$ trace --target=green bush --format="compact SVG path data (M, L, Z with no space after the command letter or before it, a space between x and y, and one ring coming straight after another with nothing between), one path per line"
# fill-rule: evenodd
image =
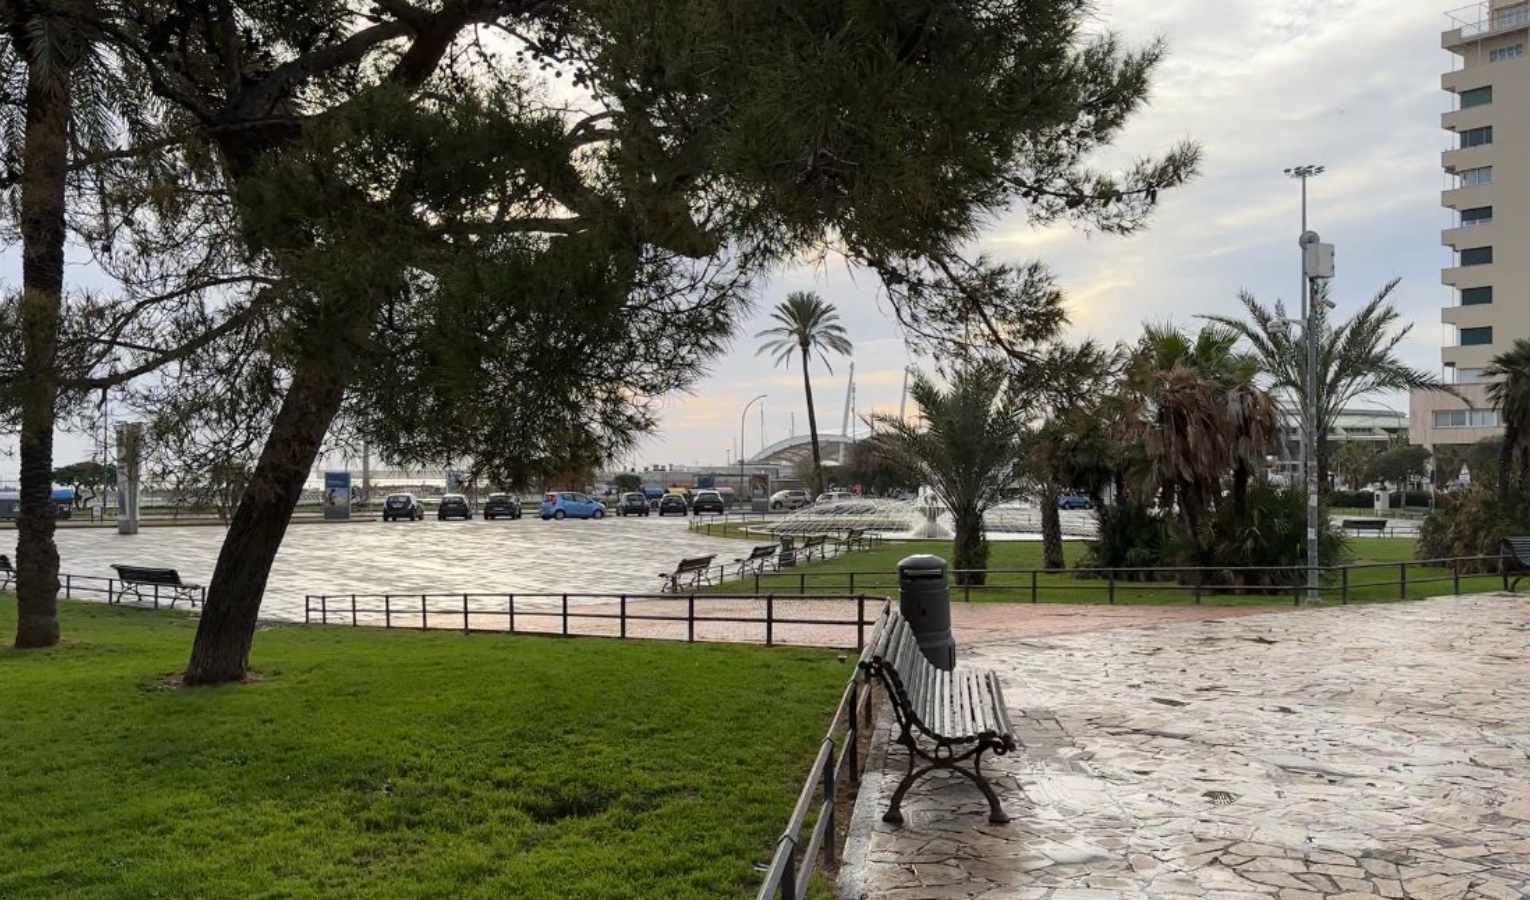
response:
M1164 551L1170 523L1162 513L1136 501L1120 505L1103 505L1098 512L1098 536L1096 540L1085 542L1086 550L1078 565L1085 569L1140 569L1164 566ZM1126 580L1151 580L1151 574L1143 572L1122 572L1116 577Z
M1231 504L1224 504L1218 509L1211 540L1213 555L1219 565L1230 569L1243 568L1273 569L1255 573L1227 573L1224 582L1246 586L1290 586L1304 581L1306 560L1306 493L1301 487L1281 487L1265 483L1250 486L1246 514L1241 522L1234 520ZM1320 512L1319 564L1326 567L1340 564L1349 558L1348 541L1342 530L1334 525L1325 507Z
M1488 559L1463 561L1455 565L1456 570L1463 573L1499 571L1498 555L1500 542L1506 536L1530 534L1530 493L1522 493L1511 497L1507 503L1498 501L1495 491L1486 485L1475 484L1462 490L1439 494L1434 512L1421 525L1417 554L1421 559L1451 559L1482 556Z

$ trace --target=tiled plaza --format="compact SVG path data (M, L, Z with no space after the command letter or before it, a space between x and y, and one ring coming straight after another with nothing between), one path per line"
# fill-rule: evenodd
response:
M879 818L905 762L902 748L892 748L864 784L841 881L844 897L1087 900L1203 898L1210 900L1530 898L1530 597L1504 594L1246 616L1035 637L1005 635L961 645L961 660L1000 670L1023 750L989 765L1012 824L989 825L982 796L964 779L927 779L904 802L905 826L886 825Z

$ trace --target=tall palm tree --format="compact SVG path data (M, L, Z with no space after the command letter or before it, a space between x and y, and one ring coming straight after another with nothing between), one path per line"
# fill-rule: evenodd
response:
M18 210L22 253L22 288L16 314L20 334L21 362L15 394L20 456L20 499L16 561L18 614L16 648L49 647L61 639L57 611L59 556L54 539L54 512L51 500L54 430L60 402L59 361L71 164L110 143L114 112L123 98L117 69L104 61L94 31L95 4L87 0L47 4L0 0L0 195L19 187L19 204L0 199Z
M1387 300L1400 281L1394 278L1349 318L1332 325L1319 316L1315 454L1320 485L1327 488L1330 465L1327 437L1343 409L1357 398L1379 392L1409 390L1435 390L1457 393L1453 388L1427 372L1406 366L1395 351L1413 328ZM1238 295L1248 318L1210 315L1201 318L1232 330L1248 344L1274 390L1288 391L1302 409L1308 402L1306 386L1307 357L1302 335L1286 327L1287 311L1279 300L1270 308L1245 291ZM1327 301L1326 286L1319 294L1319 301Z
M851 353L852 345L838 319L835 308L813 292L792 292L770 313L777 326L759 332L755 338L769 338L757 351L757 355L772 353L778 364L789 365L793 354L800 354L804 382L813 459L813 490L816 494L824 489L821 454L809 367L811 357L815 350L832 375L828 354L831 351L844 356Z
M985 584L989 549L984 528L984 513L1002 500L1000 495L1011 479L1025 430L1025 416L1013 405L1000 402L1006 378L995 368L982 364L961 367L945 392L922 373L916 374L909 392L921 412L918 422L911 423L894 416L873 416L879 430L874 444L890 463L918 475L952 514L954 527L953 568L957 570L957 584Z
M1530 472L1530 339L1520 338L1507 350L1493 358L1483 374L1492 380L1487 389L1487 397L1499 411L1503 419L1504 433L1498 460L1498 491L1500 500L1508 500L1516 486L1523 485ZM1514 462L1517 456L1519 461L1517 467Z

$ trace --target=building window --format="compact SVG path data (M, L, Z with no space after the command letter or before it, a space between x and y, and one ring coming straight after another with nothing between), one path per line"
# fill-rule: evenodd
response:
M1487 105L1492 102L1492 85L1466 90L1459 93L1459 108L1464 109Z
M1498 62L1518 58L1525 55L1526 46L1524 42L1519 42L1489 51L1489 63Z
M1498 30L1524 26L1530 22L1530 6L1521 4L1515 6L1502 8L1491 13L1490 21L1492 30Z
M1459 148L1468 148L1493 144L1493 126L1483 126L1466 130L1459 133Z
M1456 409L1452 410L1437 410L1433 412L1433 425L1437 428L1481 428L1500 427L1502 423L1499 411L1495 409Z
M1459 257L1459 265L1464 266L1484 265L1493 263L1493 250L1491 246L1461 249Z
M1493 180L1493 170L1491 166L1463 170L1458 173L1458 187L1462 188L1490 184Z
M1465 384L1480 383L1485 382L1484 369L1480 368L1457 368L1455 382L1459 384Z
M1461 306L1487 305L1493 303L1493 286L1482 286L1462 289L1460 293L1460 302Z
M1493 216L1493 206L1485 206L1461 210L1461 227L1467 227L1491 223Z
M1493 330L1491 326L1460 328L1460 346L1482 346L1491 345L1493 341Z

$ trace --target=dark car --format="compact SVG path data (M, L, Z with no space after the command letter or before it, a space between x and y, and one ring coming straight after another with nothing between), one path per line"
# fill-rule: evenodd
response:
M661 517L673 513L681 515L688 515L689 507L684 496L677 494L666 494L659 500L658 513Z
M416 520L423 519L424 515L423 504L412 494L401 493L388 495L384 502L382 518L384 522L400 519Z
M438 520L445 520L451 518L459 518L470 521L473 517L473 508L467 497L461 494L444 494L438 506Z
M647 497L642 492L628 492L621 495L616 505L616 515L621 516L633 515L647 517L651 511Z
M692 500L691 509L692 513L698 516L704 512L709 512L722 515L726 509L726 502L721 494L715 490L701 490L696 492Z
M1062 510L1086 510L1094 508L1091 500L1083 494L1075 492L1061 494L1057 502L1058 508Z
M520 519L522 515L521 505L518 497L503 493L496 493L488 495L483 507L483 516L487 521L501 518Z

